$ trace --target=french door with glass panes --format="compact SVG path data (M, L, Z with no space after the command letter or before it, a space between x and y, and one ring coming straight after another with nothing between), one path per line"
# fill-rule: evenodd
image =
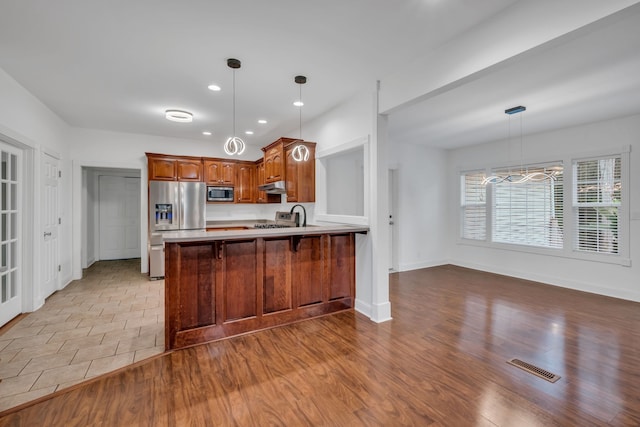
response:
M20 234L21 226L20 222L21 190L21 166L22 158L20 151L0 140L0 156L1 160L0 171L0 327L22 312L20 257L21 249Z

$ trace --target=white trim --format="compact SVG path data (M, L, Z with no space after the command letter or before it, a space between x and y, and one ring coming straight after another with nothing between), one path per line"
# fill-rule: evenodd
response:
M497 274L533 281L548 285L607 296L632 301L640 302L640 291L628 291L620 289L615 289L607 288L583 282L566 279L558 280L557 275L550 276L543 274L517 271L502 267L494 267L479 263L467 262L451 261L450 264L461 267Z
M360 147L369 143L371 138L367 135L355 139L340 145L319 150L316 153L316 159L320 159L325 157L334 155L340 153L344 153L360 148Z
M372 308L370 304L356 297L354 309L360 313L370 318L371 318L372 314Z
M104 162L92 160L72 160L72 207L73 217L78 219L74 221L72 231L73 236L72 247L72 280L78 280L82 278L82 221L78 220L83 218L82 194L83 168L112 169L131 169L140 171L140 192L141 206L140 211L141 273L148 273L148 256L147 252L148 246L148 219L147 214L148 210L147 179L148 174L145 159L137 163L133 162Z
M377 323L380 323L392 320L391 311L391 306L390 301L386 301L381 303L372 305L372 311L370 319Z
M399 264L399 272L403 272L415 270L440 266L445 265L451 262L447 259L440 259L442 260L421 261L423 262Z

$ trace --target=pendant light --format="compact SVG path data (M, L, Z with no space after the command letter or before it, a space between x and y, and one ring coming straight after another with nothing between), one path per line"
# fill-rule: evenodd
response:
M519 133L520 155L520 171L516 174L511 173L511 169L506 175L494 175L484 178L481 185L504 183L515 184L521 184L530 181L544 181L548 179L555 180L556 178L554 173L538 172L526 172L523 163L523 146L522 141L523 137L522 124L522 117L520 114L519 119L519 125L520 129ZM509 116L507 144L510 144L511 134L511 118L514 114L518 114L526 111L526 107L522 106L517 106L505 110L504 112Z
M235 71L241 67L241 61L233 58L227 59L227 64L233 71L233 137L228 138L224 145L224 150L227 155L241 155L244 151L246 147L244 141L240 138L236 136L236 110L235 106L236 102L235 79Z
M307 79L305 76L299 75L295 76L294 80L299 86L299 99L293 104L299 107L299 139L303 141L302 134L302 107L304 104L302 100L302 85L306 83ZM295 161L300 162L309 160L310 154L309 150L307 146L303 144L299 144L295 146L292 152L292 157Z

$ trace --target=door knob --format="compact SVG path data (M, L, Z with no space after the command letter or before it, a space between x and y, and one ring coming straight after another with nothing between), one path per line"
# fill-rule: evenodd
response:
M44 235L44 237L52 236L52 232L45 232Z

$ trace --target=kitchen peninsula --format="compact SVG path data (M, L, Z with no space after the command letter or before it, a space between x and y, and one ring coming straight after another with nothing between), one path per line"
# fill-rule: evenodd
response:
M353 308L355 299L355 233L367 233L368 227L339 225L268 229L231 229L220 231L186 231L174 233L165 239L165 348L175 349L324 315Z

